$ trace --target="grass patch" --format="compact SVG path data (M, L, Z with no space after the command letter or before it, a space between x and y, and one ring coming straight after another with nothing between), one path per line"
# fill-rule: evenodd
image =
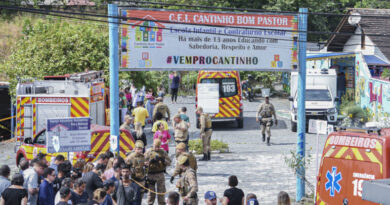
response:
M224 141L216 140L211 140L211 151L219 151L222 153L228 152L229 151L229 147L228 144L223 142ZM201 139L198 139L194 140L190 140L189 143L189 149L190 151L194 151L197 154L202 154L203 152L203 146L202 141Z

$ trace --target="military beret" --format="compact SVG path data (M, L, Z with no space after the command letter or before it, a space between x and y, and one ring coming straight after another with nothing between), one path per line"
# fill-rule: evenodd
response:
M185 143L181 143L183 142L180 143L176 145L176 149L185 149L186 147Z
M135 144L135 147L138 148L144 148L144 144L143 141L139 140L137 140Z
M182 165L187 162L188 158L187 156L181 155L178 160L178 164L181 165Z

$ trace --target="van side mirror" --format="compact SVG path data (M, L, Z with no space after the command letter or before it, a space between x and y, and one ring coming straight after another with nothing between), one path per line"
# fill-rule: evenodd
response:
M24 139L24 143L28 144L32 144L33 143L32 138L28 137Z
M340 100L338 97L335 97L334 101L337 102Z
M290 100L288 101L293 101L294 100L292 96L291 95L288 99Z

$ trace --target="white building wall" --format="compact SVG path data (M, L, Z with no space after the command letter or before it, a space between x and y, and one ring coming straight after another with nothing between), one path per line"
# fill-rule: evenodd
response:
M358 28L355 31L355 35L351 36L344 46L343 52L362 52L363 55L374 55L388 62L390 62L386 57L380 50L372 41L369 36L365 36L365 48L361 50L361 30L362 29Z

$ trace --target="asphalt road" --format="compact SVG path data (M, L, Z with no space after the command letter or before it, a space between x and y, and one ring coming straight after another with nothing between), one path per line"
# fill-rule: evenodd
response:
M255 193L262 204L276 204L277 194L281 191L285 191L290 194L290 198L295 198L296 188L296 177L293 172L286 164L284 158L291 157L291 153L296 151L297 134L291 131L289 116L288 112L289 108L289 101L285 98L271 98L271 103L273 103L277 112L279 125L272 127L271 136L271 147L261 141L260 128L259 124L255 121L256 111L262 99L258 99L257 102L250 102L244 101L244 128L240 129L236 128L236 123L214 123L212 139L219 139L229 144L229 153L212 154L211 161L204 162L198 160L198 177L199 189L198 196L202 205L204 200L204 193L209 190L215 191L218 197L223 197L224 190L228 188L227 180L230 175L236 175L239 180L239 188L243 189L244 193ZM306 171L306 178L310 184L315 184L315 175L316 135L310 134L306 134L306 155L312 155L309 158L311 162ZM190 123L195 121L195 102L194 98L189 97L187 98L179 98L177 104L171 104L171 100L166 98L164 102L169 105L171 112L176 112L181 106L186 106L188 110L187 114L190 118ZM191 139L195 139L199 138L199 132L194 123L191 123L191 130L192 134ZM321 155L326 136L319 136L319 157ZM175 187L169 183L169 176L167 176L167 190L175 190ZM170 146L170 152L173 158L174 148L173 142ZM311 189L306 186L306 194L312 193ZM148 135L149 145L152 145L152 137ZM174 171L170 167L167 172L170 174Z

